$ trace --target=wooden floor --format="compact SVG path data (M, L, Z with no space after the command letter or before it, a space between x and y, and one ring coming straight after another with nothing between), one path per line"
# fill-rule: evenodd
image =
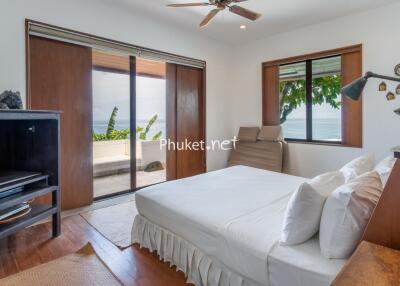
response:
M116 276L126 285L156 286L161 285L171 285L175 286L186 285L183 273L177 272L175 268L170 268L168 264L159 261L158 257L154 254L135 246L130 247L122 251L100 234L79 215L75 215L64 219L62 223L62 235L54 239L51 238L51 227L50 223L33 226L5 239L0 240L0 279L7 276L50 261L68 254L73 253L82 247L88 242L91 242L99 256L103 259Z

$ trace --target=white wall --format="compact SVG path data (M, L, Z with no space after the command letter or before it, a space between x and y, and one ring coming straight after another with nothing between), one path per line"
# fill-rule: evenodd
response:
M394 65L400 62L400 40L397 21L400 10L400 3L366 12L307 27L236 47L229 47L206 38L171 27L131 10L113 7L96 0L14 0L2 5L2 17L0 17L0 53L1 57L0 74L0 91L7 89L19 90L25 97L25 52L24 19L28 18L117 40L196 58L207 60L207 136L208 140L231 138L241 126L261 125L261 62L270 60L362 43L364 50L364 71L371 70L379 73L392 74ZM400 107L400 101L387 103L383 95L376 92L378 81L372 79L367 88L364 103L364 149L295 144L290 144L290 172L297 175L310 176L337 168L350 159L366 151L375 153L379 159L388 154L391 147L400 144L400 118L393 113L394 108ZM208 151L208 169L213 170L225 166L228 153L219 151Z
M396 21L400 12L400 3L396 4L354 15L280 34L246 45L236 47L233 57L235 62L231 68L234 72L231 90L233 107L232 111L233 129L235 133L240 126L261 125L261 63L267 61L357 44L363 44L363 63L364 71L370 70L381 74L394 75L393 67L400 62L400 38ZM347 161L364 152L373 152L379 160L389 153L390 148L396 145L400 145L400 117L393 113L394 109L400 107L400 99L388 103L385 98L385 94L377 92L379 80L370 80L364 98L364 130L364 149L297 144L290 144L290 173L310 177L322 172L338 168ZM396 84L391 84L392 91Z
M99 1L91 0L11 0L1 4L0 31L1 38L0 49L0 92L6 89L19 90L25 99L25 34L24 20L27 18L104 37L155 49L200 59L207 61L207 139L229 138L232 134L230 118L230 110L227 106L227 100L229 96L226 86L227 79L227 64L229 57L225 52L228 47L205 38L185 32L158 22L154 19L139 14L132 10L122 9L104 4ZM226 166L227 152L217 151L208 153L208 169L212 170Z

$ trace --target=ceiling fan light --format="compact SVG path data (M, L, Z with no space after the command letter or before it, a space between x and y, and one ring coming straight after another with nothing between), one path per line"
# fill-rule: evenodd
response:
M243 30L244 30L248 27L245 25L240 25L240 29Z

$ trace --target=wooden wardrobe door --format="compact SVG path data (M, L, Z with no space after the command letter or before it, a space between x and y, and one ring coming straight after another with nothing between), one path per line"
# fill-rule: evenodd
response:
M93 200L93 175L92 142L92 53L90 48L38 37L30 36L29 41L28 100L28 108L42 110L59 110L63 112L61 116L61 193L62 209L68 209L75 208L91 204Z
M189 142L199 142L205 140L204 131L204 112L203 73L203 69L177 65L177 121L177 141L184 145L185 139ZM185 149L186 150L178 150L177 155L177 177L182 178L192 176L203 173L205 171L204 160L204 151L199 150L197 151Z
M172 64L167 64L167 112L168 116L167 121L167 132L170 140L177 143L180 147L186 142L198 142L205 141L205 108L204 104L205 100L204 95L204 70L197 68ZM167 156L167 177L169 180L183 178L200 174L205 172L205 151L199 150L190 150L186 149L174 151L169 150Z

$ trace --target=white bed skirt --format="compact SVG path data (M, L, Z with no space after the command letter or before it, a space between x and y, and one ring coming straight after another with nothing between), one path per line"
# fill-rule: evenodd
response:
M139 244L141 248L148 248L151 252L156 251L162 261L167 262L176 267L185 274L188 283L192 283L198 286L263 286L230 270L219 262L205 254L199 249L190 243L178 236L149 221L140 215L135 216L132 232L132 242Z

